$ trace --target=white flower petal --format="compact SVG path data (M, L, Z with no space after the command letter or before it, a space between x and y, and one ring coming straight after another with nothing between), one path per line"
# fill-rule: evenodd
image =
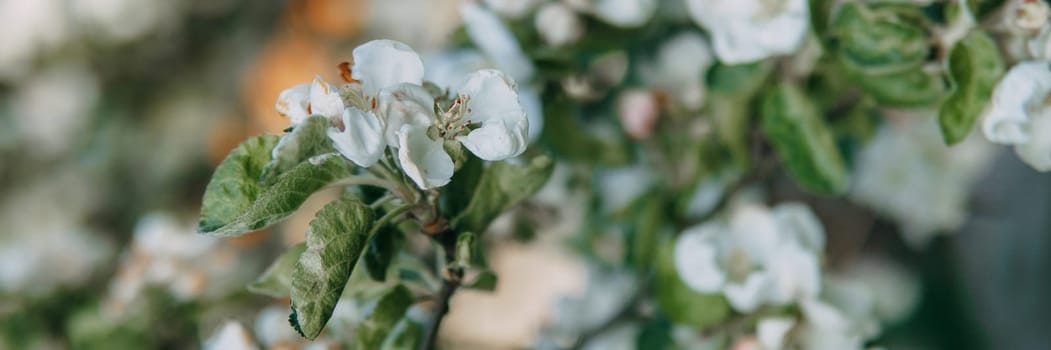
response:
M398 132L399 146L398 152L400 165L405 173L422 189L429 189L443 186L450 181L454 170L454 165L451 158L444 149L442 140L431 140L427 135L427 126L404 124Z
M526 150L529 122L524 110L519 102L513 79L499 71L493 70L480 70L467 76L458 90L459 96L469 96L467 119L474 123L482 123L481 127L472 131L466 136L456 138L475 155L486 160L501 160L517 156Z
M390 147L398 147L399 142L396 134L404 124L423 125L430 126L435 118L434 111L434 98L421 86L409 83L402 83L382 89L378 99L378 113L384 117L385 124L385 140Z
M309 89L310 103L310 115L321 115L330 118L336 118L342 115L345 107L342 99L336 87L333 86L322 79L320 75L315 77Z
M706 96L705 77L709 68L714 64L714 57L707 41L701 34L695 31L688 31L677 35L661 44L655 61L643 66L643 74L648 84L664 91L685 107L692 110L700 109Z
M475 71L485 68L493 68L480 51L472 49L456 49L424 56L424 61L426 69L425 76L426 80L432 82L441 87L451 87L462 82L463 77Z
M1015 145L1015 151L1022 160L1038 171L1044 172L1051 171L1051 108L1045 107L1043 111L1038 115L1031 116L1029 120L1029 130L1033 136L1025 143Z
M418 54L406 44L391 40L374 40L359 46L353 50L352 78L361 82L365 96L370 97L376 97L383 88L401 83L422 84L422 79L424 75L424 66Z
M485 5L489 8L503 16L516 19L524 17L527 14L541 1L539 0L484 0Z
M809 26L809 8L806 0L783 0L774 2L759 0L687 0L688 9L693 20L709 31L717 55L722 63L735 64L752 62L774 56L791 53L800 47L807 33Z
M770 281L763 271L757 271L748 275L743 283L730 282L725 285L724 292L730 305L737 311L743 313L749 313L755 311L766 299L765 293Z
M718 252L717 240L720 234L724 234L722 227L716 224L708 224L686 230L677 238L674 249L674 262L680 278L689 287L702 293L712 293L720 291L725 284L726 276L720 268L717 260Z
M537 90L529 85L523 85L518 88L519 100L525 111L528 119L528 142L532 143L537 141L541 135L544 125L543 106Z
M507 72L517 80L527 81L532 78L535 68L532 62L523 52L517 39L506 25L493 13L479 6L473 2L464 2L460 8L466 31L472 42L483 52L502 70Z
M1008 144L1026 143L1032 135L1029 129L1028 120L1032 109L1040 107L1051 92L1051 70L1046 62L1027 61L1017 64L1009 70L995 88L992 97L991 103L983 118L982 131L986 138L995 143Z
M733 211L730 221L730 227L733 232L732 239L734 244L742 249L753 262L762 264L776 251L781 243L781 237L778 225L768 209L760 205L750 204L743 204Z
M580 39L583 34L583 23L576 13L564 4L557 2L553 2L543 5L537 12L534 19L534 24L542 39L549 45L557 47L571 44Z
M816 297L820 291L821 283L821 272L817 257L814 252L808 251L795 244L787 244L778 249L771 258L766 268L770 283L767 290L769 302L782 305L798 300Z
M785 347L785 338L787 334L795 325L795 320L791 318L781 317L770 317L760 319L757 325L757 337L764 350L779 350Z
M810 209L806 205L799 203L785 203L777 206L772 211L780 229L790 236L785 237L799 243L802 247L807 249L814 253L822 254L825 244L825 233L822 224Z
M275 108L279 114L286 118L290 119L292 125L297 125L310 116L309 110L310 102L310 84L300 84L287 89L281 92L275 104Z
M343 132L336 128L328 128L327 133L328 137L332 140L335 147L341 154L359 166L368 167L376 163L383 153L385 146L383 135L383 126L375 114L371 112L364 112L355 108L346 108L341 116L344 127Z
M596 0L591 5L590 12L603 21L615 26L624 27L638 27L646 24L656 11L657 7L657 0Z

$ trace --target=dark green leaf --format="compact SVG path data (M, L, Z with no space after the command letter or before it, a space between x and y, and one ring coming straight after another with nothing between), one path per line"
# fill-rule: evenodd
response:
M941 77L927 72L918 67L912 70L894 73L870 75L861 75L849 72L848 75L855 79L857 84L880 103L894 106L907 107L917 107L930 105L937 102L944 96L945 86Z
M272 157L265 167L261 178L268 183L274 177L286 172L301 163L312 157L326 153L335 152L326 132L329 127L329 121L326 117L315 115L308 118L294 127L292 131L282 136L272 152Z
M311 222L307 234L306 249L295 265L292 279L291 304L293 311L290 320L300 334L310 339L317 338L330 317L365 246L367 235L374 219L371 209L360 201L348 199L339 199L323 207Z
M667 222L661 197L652 193L636 203L634 211L635 215L633 229L630 235L631 241L628 247L628 254L633 265L640 270L644 270L650 267L659 241L659 234L663 224Z
M394 326L403 318L407 310L414 301L413 295L405 286L398 284L381 297L371 312L362 323L358 325L356 336L360 349L379 349Z
M636 340L636 349L658 350L665 349L672 349L674 344L672 336L672 325L665 319L658 319L645 323L640 330Z
M462 167L455 172L449 184L446 185L441 192L441 209L443 214L449 217L454 217L459 214L466 208L482 174L483 168L483 161L476 157L467 157L467 159Z
M466 288L485 291L494 291L497 285L498 281L498 277L495 272L489 270L485 270L478 274L478 275L473 281L469 283L464 286Z
M782 85L766 93L762 102L762 130L786 165L790 175L804 188L818 193L837 194L844 192L847 186L847 172L842 158L833 140L831 133L807 96L797 88L791 85Z
M728 303L720 296L716 294L701 294L689 288L679 277L674 264L674 240L665 238L660 244L659 255L657 253L655 277L655 292L658 305L671 321L697 328L704 328L721 322L731 313Z
M367 271L370 277L374 280L382 282L386 280L387 271L400 243L399 237L400 233L395 229L381 229L369 239L369 240L363 260Z
M466 209L453 220L453 225L460 231L483 232L495 218L515 205L535 193L546 183L552 172L554 164L552 160L546 156L537 156L524 166L514 165L508 162L499 162L493 163L485 169Z
M994 88L1003 72L1003 64L999 56L995 42L986 34L980 31L973 31L954 46L949 55L948 70L953 89L949 96L942 104L939 113L939 123L944 140L948 144L954 144L966 138L988 103Z
M379 349L384 350L412 350L416 349L424 334L424 325L420 322L411 319L408 316L397 322L385 339Z
M306 250L306 242L295 245L290 248L276 260L252 283L247 286L248 290L255 293L266 295L277 298L288 296L292 287L292 275L294 267L302 253Z
M544 126L541 138L541 143L549 146L557 157L588 164L623 165L631 162L631 153L628 143L619 138L598 137L590 133L587 124L577 118L580 108L564 95L544 94Z
M233 236L264 228L283 219L298 209L311 194L331 183L351 175L352 165L341 156L331 153L313 158L296 166L291 170L277 177L272 185L264 187L251 183L252 179L258 179L258 171L254 176L246 175L247 171L227 171L226 164L231 158L221 164L208 187L205 194L201 221L198 231L211 236ZM261 171L260 167L251 170Z

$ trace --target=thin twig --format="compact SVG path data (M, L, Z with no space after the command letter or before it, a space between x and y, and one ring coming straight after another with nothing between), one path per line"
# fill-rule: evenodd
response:
M425 337L419 348L422 350L431 350L435 348L438 333L442 322L449 310L449 302L451 298L462 283L463 273L462 269L450 267L447 271L447 275L443 280L441 288L435 300L435 305L432 311L432 321L426 331Z

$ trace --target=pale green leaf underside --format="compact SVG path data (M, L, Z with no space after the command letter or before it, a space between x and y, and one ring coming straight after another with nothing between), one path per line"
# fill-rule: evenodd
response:
M258 182L262 169L257 156L249 164L232 154L219 166L206 191L202 208L202 219L197 231L212 236L234 236L264 228L283 219L298 209L311 194L333 182L351 175L352 165L337 154L328 154L315 157L296 166L287 172L277 177L271 185L263 186ZM275 143L277 138L267 138ZM224 171L231 168L237 171ZM247 142L253 142L257 139L251 139ZM239 190L231 192L231 188Z
M406 312L415 300L412 294L403 284L397 284L379 299L375 307L365 320L358 326L356 334L359 347L363 349L379 349L391 333L396 324L405 316Z
M373 213L368 206L359 201L351 199L341 199L328 204L320 210L308 229L307 234L306 248L294 266L291 284L291 303L293 311L290 320L298 331L306 338L313 339L318 336L329 319L365 246L369 231L373 221Z
M271 181L273 177L285 173L311 157L335 151L326 133L329 126L329 120L325 117L316 115L308 118L298 125L290 132L282 136L271 153L272 159L265 165L262 177L265 183Z

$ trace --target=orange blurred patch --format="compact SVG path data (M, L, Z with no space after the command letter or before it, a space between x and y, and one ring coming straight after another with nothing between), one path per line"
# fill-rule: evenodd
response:
M298 84L309 83L317 73L330 80L336 77L335 60L331 59L329 49L312 36L294 33L284 33L272 39L262 51L255 65L251 68L244 84L243 95L252 124L248 134L254 134L262 132L279 133L289 125L289 121L278 114L274 107L278 96L283 90Z
M365 26L367 14L365 0L301 0L293 3L291 7L293 14L293 20L298 27L304 27L317 34L337 38L345 38L357 34Z
M226 156L231 151L241 142L249 136L246 130L244 120L233 116L225 116L225 117L217 119L209 130L210 134L208 138L208 159L211 164L218 165Z

